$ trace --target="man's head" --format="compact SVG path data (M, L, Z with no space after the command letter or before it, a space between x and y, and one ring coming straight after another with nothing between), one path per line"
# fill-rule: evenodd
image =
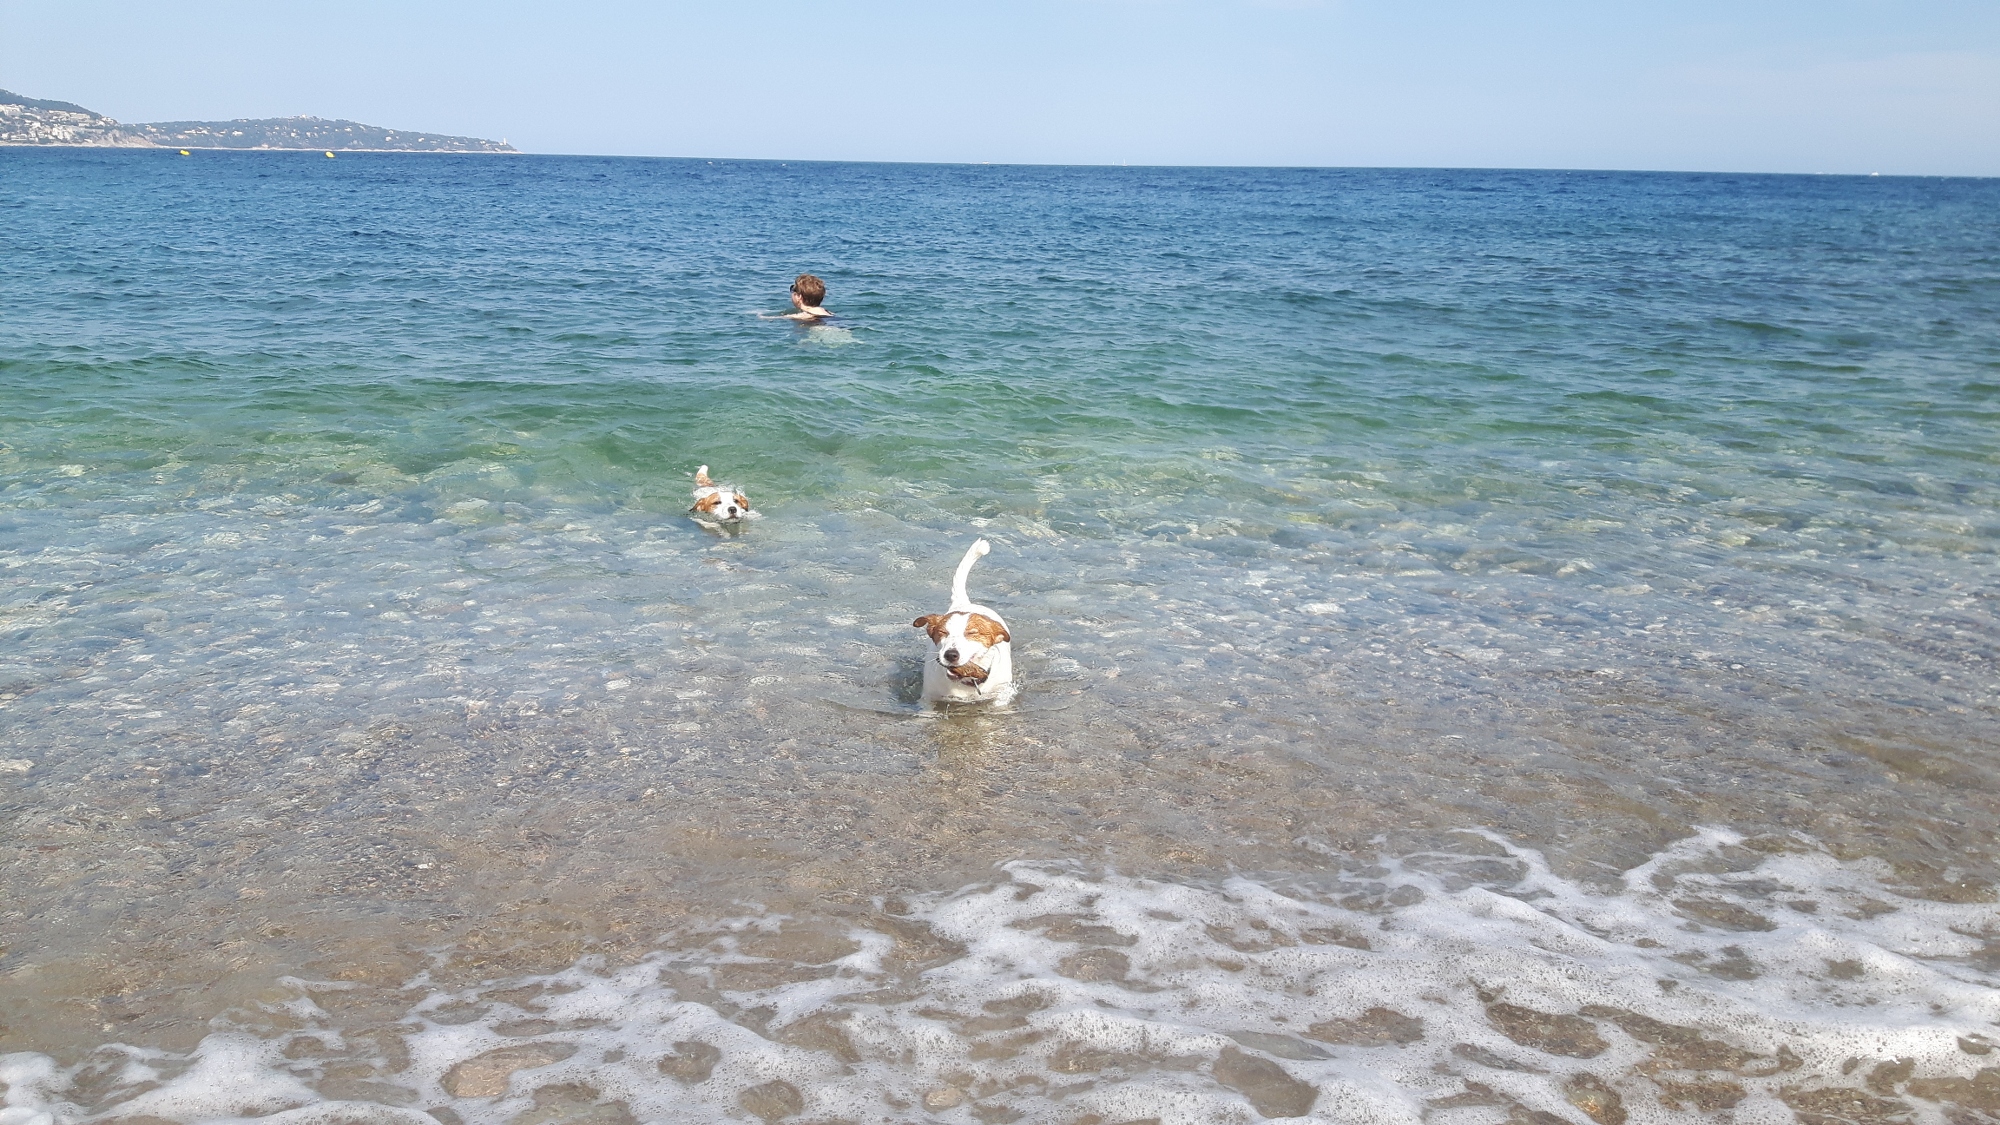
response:
M823 301L826 293L826 286L822 280L811 274L801 274L795 279L790 291L805 307L819 307Z

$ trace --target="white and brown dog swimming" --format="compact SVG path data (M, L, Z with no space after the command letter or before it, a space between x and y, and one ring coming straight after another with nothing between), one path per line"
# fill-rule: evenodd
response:
M744 493L732 486L719 486L708 476L708 465L702 465L696 471L693 498L689 513L697 521L717 529L725 528L740 529L743 522L758 517Z
M1004 622L994 610L971 602L967 592L967 578L975 562L990 551L989 543L981 538L969 548L955 572L948 611L916 618L912 626L926 630L933 650L923 669L923 698L932 702L956 702L1005 701L1013 695L1010 634Z

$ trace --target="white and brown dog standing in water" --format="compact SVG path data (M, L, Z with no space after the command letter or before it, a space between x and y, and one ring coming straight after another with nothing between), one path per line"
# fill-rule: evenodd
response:
M933 650L923 669L923 698L931 702L954 702L1007 701L1013 695L1010 633L997 612L969 600L966 580L975 562L990 551L989 543L981 538L969 548L956 570L947 612L919 617L911 624L927 631Z
M733 530L740 529L743 522L759 516L752 509L746 496L737 488L719 486L708 476L708 465L702 465L696 470L692 504L688 512L694 519L717 530L727 527Z

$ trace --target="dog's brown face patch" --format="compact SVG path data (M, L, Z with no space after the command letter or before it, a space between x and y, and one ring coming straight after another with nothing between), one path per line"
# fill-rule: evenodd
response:
M1005 627L1001 623L983 615L969 614L964 630L965 636L988 647L1010 640L1010 635Z
M746 496L740 493L736 493L733 498L736 504L740 510L747 511L751 508Z
M694 509L703 512L713 512L720 505L720 494L710 494L695 501Z
M932 642L935 643L943 639L947 630L947 619L945 615L933 614L916 618L912 623L913 627L925 629Z

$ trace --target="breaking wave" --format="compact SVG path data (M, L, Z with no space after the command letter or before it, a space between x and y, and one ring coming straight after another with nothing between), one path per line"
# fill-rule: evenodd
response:
M1730 1109L1737 1121L1971 1121L2000 1111L2000 914L1993 905L1910 898L1879 861L1842 862L1809 841L1704 830L1600 887L1558 877L1538 854L1486 833L1463 833L1463 846L1307 876L1173 882L1043 863L1009 863L994 882L928 898L878 901L854 916L811 919L756 910L689 928L628 965L589 958L559 973L446 987L426 974L405 984L388 1019L342 1014L347 982L293 980L262 1009L226 1013L194 1051L180 1054L112 1043L71 1066L34 1052L0 1056L7 1125L146 1118L189 1123L256 1119L276 1125L705 1121L741 1118L866 1121L1250 1122L1269 1117L1352 1122L1562 1121L1600 1125L1699 1118Z

